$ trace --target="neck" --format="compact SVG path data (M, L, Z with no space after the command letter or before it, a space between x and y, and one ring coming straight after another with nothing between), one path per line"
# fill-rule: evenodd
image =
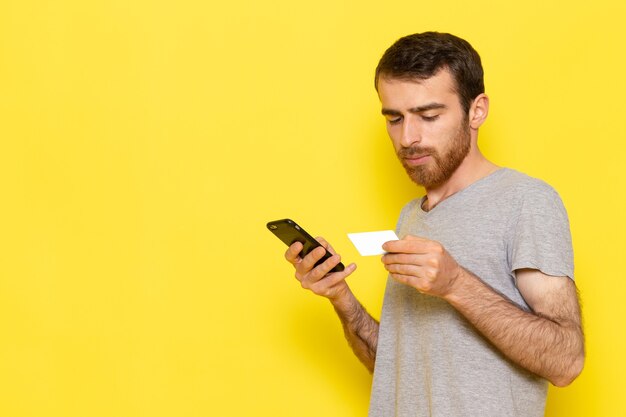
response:
M473 183L487 176L496 171L499 167L486 159L477 148L473 148L450 178L440 185L435 187L426 189L427 198L423 206L424 211L430 211L441 202L452 195L462 190Z

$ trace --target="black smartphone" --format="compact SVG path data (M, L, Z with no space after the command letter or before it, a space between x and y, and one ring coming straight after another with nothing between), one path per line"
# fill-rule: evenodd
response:
M303 248L300 254L300 258L305 256L314 249L322 245L291 219L282 219L280 220L272 221L267 223L267 228L288 246L290 246L297 241L303 244ZM325 254L314 266L318 266L333 255L327 250ZM338 263L330 272L334 272L343 271L345 267L342 263Z

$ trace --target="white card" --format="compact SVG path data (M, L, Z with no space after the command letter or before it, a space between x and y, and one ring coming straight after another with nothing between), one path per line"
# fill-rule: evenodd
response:
M399 240L399 239L393 230L387 230L381 231L358 233L349 233L348 236L362 257L363 256L383 255L385 252L381 247L385 242L393 240Z

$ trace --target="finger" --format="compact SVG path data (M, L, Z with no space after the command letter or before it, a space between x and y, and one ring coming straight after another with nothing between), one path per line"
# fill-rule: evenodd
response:
M330 273L333 268L341 261L341 255L335 254L319 265L312 269L309 275L312 281L318 281L325 277L326 275Z
M388 253L409 253L413 252L413 243L407 240L394 240L383 243L382 249Z
M390 277L396 281L409 286L415 287L415 285L413 285L415 278L415 277L409 275L397 274L393 273L395 274L390 273Z
M285 259L289 262L293 264L298 264L301 260L301 259L299 255L303 248L303 244L299 242L295 242L289 247L285 253Z
M390 277L396 281L411 287L417 290L418 292L428 294L430 287L430 283L418 277L411 275L397 274L393 273L395 274L390 274Z
M388 241L383 244L383 250L389 253L410 253L423 254L428 253L432 241L426 239L410 236L410 238L405 238L400 240Z
M334 267L340 262L340 255L334 255L316 267L315 265L312 266L308 265L308 259L296 267L296 278L300 281L303 288L310 288L327 276Z
M429 266L420 266L408 264L392 264L388 265L385 265L385 268L390 274L395 275L411 276L422 281L423 284L430 283L434 282L437 278L438 274L438 270Z
M420 276L422 272L422 267L410 264L385 264L385 269L391 274L398 274L410 276Z
M397 253L387 253L381 257L381 262L386 265L391 264L408 264L421 265L426 262L426 255L419 254Z
M336 254L336 253L333 248L323 237L319 236L315 238L322 246L332 254Z
M342 271L326 275L320 280L315 282L310 285L311 290L319 294L328 295L328 291L343 281L355 271L358 265L351 263Z
M346 266L344 270L336 273L334 274L328 275L327 279L329 280L329 284L334 285L335 285L344 280L349 276L357 269L357 265L354 263L352 263L347 266Z
M309 272L310 270L314 268L315 264L323 257L326 252L326 249L322 247L317 247L309 253L297 264L297 268L298 272L305 274Z

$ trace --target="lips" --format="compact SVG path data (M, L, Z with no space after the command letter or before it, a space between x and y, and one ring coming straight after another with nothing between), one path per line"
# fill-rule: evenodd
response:
M422 155L413 155L404 157L405 162L409 165L412 166L421 165L426 163L429 159L430 155L428 154L424 154Z

